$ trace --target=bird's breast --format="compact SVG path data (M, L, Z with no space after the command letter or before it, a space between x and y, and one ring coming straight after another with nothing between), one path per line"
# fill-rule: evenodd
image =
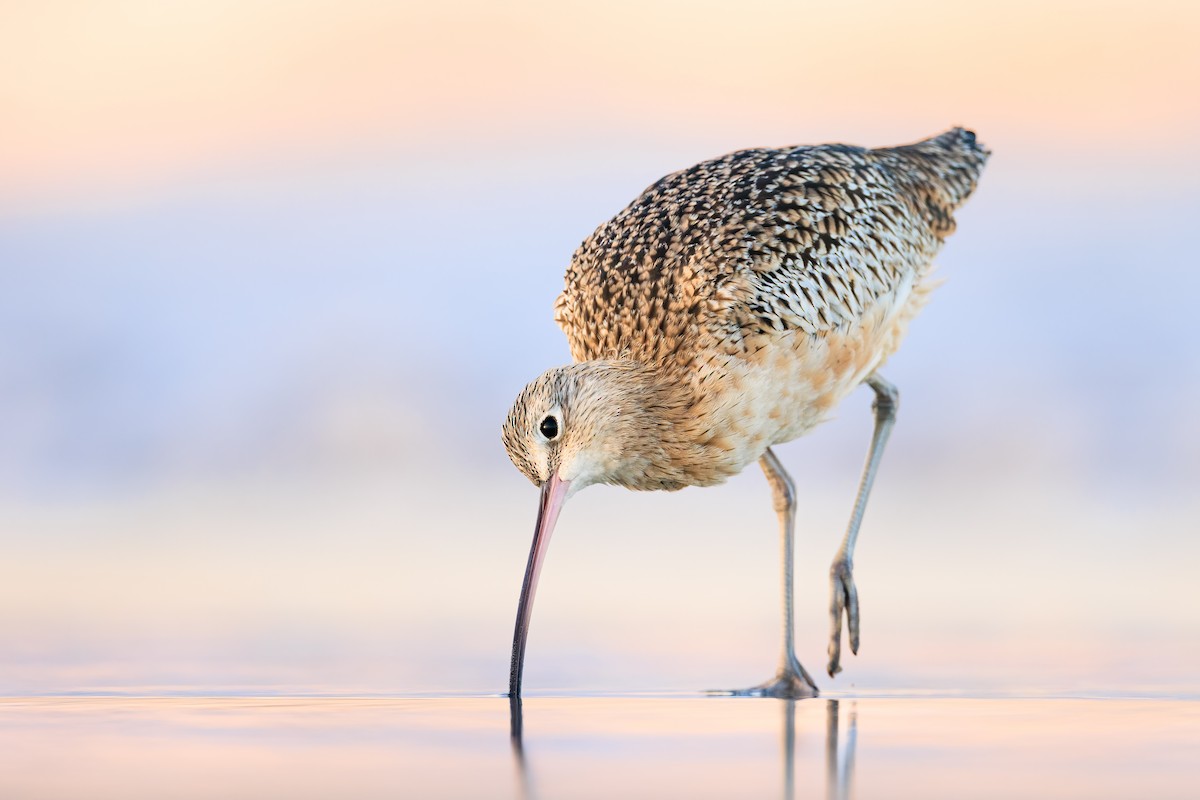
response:
M695 441L706 450L711 475L700 476L705 484L720 482L761 457L766 448L798 438L829 417L836 405L895 352L910 320L924 302L928 289L922 286L913 292L908 285L877 303L853 325L817 336L794 330L776 333L749 344L746 355L713 354L707 361L699 363L693 376Z

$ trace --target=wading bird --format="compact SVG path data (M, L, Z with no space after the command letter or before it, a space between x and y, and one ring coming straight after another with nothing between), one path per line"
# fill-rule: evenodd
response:
M770 446L795 439L816 426L853 389L864 382L874 391L874 432L848 527L831 568L831 631L827 672L839 672L843 614L852 652L859 648L859 608L852 570L854 548L865 506L897 409L898 391L877 373L931 293L932 260L955 225L953 214L972 192L989 154L970 131L957 128L915 144L878 149L833 145L741 150L663 177L585 240L573 256L554 315L566 335L575 364L550 369L523 389L503 426L503 442L514 465L542 490L536 526L519 602L510 673L510 695L518 697L534 592L553 528L564 501L587 485L602 483L640 490L670 490L721 483L757 459L767 477L782 530L784 636L781 666L774 680L736 694L793 697L815 696L818 689L794 655L792 583L795 488Z

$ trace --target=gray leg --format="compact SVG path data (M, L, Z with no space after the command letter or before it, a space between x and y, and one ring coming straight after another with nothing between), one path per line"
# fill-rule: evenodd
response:
M850 521L844 538L831 567L831 615L832 631L828 650L829 656L828 673L831 677L840 671L842 612L846 614L851 651L857 653L859 643L859 609L857 593L852 574L853 552L866 504L883 451L893 426L898 406L898 390L880 376L873 374L864 381L876 392L873 407L875 422L873 437Z
M780 521L782 538L783 586L783 647L779 672L774 680L760 686L733 693L739 695L764 696L791 698L814 697L819 693L811 678L798 661L794 653L793 573L794 527L796 502L793 483L774 453L768 448L759 462L772 488L774 506Z

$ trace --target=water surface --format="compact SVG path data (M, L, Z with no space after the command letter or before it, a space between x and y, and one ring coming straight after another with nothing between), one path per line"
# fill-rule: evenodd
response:
M510 740L510 705L503 697L349 698L205 698L48 697L0 699L0 796L18 798L376 798L469 798L984 797L1194 798L1200 782L1200 702L1168 699L1050 699L926 697L849 697L796 701L691 696L607 697L530 697L523 702L521 741Z

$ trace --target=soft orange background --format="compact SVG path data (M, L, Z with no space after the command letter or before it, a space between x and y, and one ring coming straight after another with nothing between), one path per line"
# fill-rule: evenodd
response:
M661 174L738 147L836 140L882 146L968 124L996 153L939 264L947 281L888 370L905 399L859 546L864 651L831 686L1196 692L1200 664L1200 602L1195 589L1200 445L1195 221L1200 213L1200 12L1193 3L551 3L99 2L0 3L0 641L0 693L83 691L501 691L514 612L536 493L506 462L498 424L524 381L569 356L549 310L577 242ZM561 520L540 593L525 684L537 688L715 688L761 681L774 666L778 622L776 532L764 482L753 469L723 488L644 497L598 487L572 500ZM780 450L802 490L797 632L801 659L816 673L824 660L826 578L869 436L868 398L854 396L835 422Z

